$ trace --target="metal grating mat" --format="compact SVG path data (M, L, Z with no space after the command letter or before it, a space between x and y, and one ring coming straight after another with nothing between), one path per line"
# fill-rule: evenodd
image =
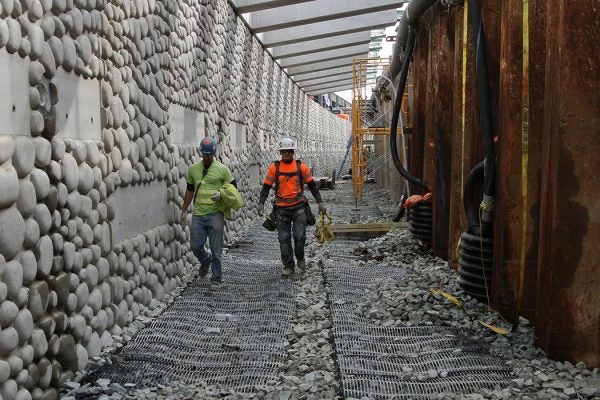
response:
M242 392L252 392L256 385L262 385L277 378L279 370L286 358L286 333L290 328L290 320L296 313L294 299L298 278L282 279L280 273L279 247L276 234L267 231L258 225L237 244L226 251L223 257L224 284L221 290L214 292L208 290L209 279L200 278L189 284L183 291L180 297L121 349L110 365L106 365L91 373L88 380L94 381L103 377L119 384L135 383L138 388L178 381L190 384L201 382L216 384Z
M392 377L382 377L371 374L364 376L349 376L343 377L343 385L344 395L348 397L361 398L365 396L369 399L376 400L407 399L416 400L441 398L441 395L445 393L451 396L457 393L470 393L475 389L476 393L481 388L492 388L506 385L506 379L493 377L487 374L476 374L454 378L438 378L428 381L402 381L401 379Z
M468 332L457 328L429 326L403 327L384 327L355 312L357 304L369 285L379 279L401 279L407 277L407 272L401 268L374 265L358 266L344 263L344 259L352 254L352 243L333 243L329 249L329 259L325 264L324 272L330 291L332 330L338 361L344 396L357 398L382 399L427 399L436 398L443 393L455 394L478 392L483 388L490 389L507 385L512 377L508 369L500 359L490 356L486 343L472 341Z
M403 375L410 375L422 373L426 373L432 369L445 371L446 375L454 375L459 373L470 372L474 373L484 371L504 371L498 365L497 359L490 357L481 357L476 354L451 358L448 353L441 353L416 357L419 361L415 363L411 357L402 357L402 355L390 354L381 359L381 354L373 354L368 356L363 353L357 353L347 352L348 357L344 356L339 356L340 360L349 361L344 363L347 367L342 370L343 373L355 375L368 374L375 374L379 376L398 376L398 369L407 371ZM345 359L355 357L360 355L360 359L350 360Z

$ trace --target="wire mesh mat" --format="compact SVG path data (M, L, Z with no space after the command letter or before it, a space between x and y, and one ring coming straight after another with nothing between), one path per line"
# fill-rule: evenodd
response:
M269 381L277 378L278 372L286 357L286 333L290 328L290 320L295 313L294 297L298 279L281 278L277 236L257 226L241 240L228 248L223 257L222 263L224 284L219 291L208 291L209 278L199 278L187 286L176 300L118 352L111 365L106 365L90 374L90 380L105 378L120 384L135 383L137 388L157 385L175 381L191 384L202 382L219 385L242 392L252 392L257 385L265 385Z
M508 369L500 359L490 356L486 343L472 341L469 332L456 328L435 326L389 327L378 325L375 321L356 313L357 306L368 285L379 279L401 279L407 277L407 272L402 268L386 266L358 266L345 262L352 256L352 242L333 242L328 247L328 260L325 264L325 274L330 290L330 295L333 337L337 355L344 397L379 399L426 399L435 398L444 393L456 395L477 392L484 388L491 389L507 385L512 378Z
M448 394L449 398L453 398L458 393L470 393L474 390L478 391L483 388L503 387L507 384L505 378L492 377L487 374L476 374L464 376L457 378L436 378L435 380L423 381L412 380L404 381L398 377L390 377L370 374L365 376L349 376L343 377L344 396L348 397L361 398L365 396L370 399L376 400L383 399L408 399L415 400L444 398L443 394Z

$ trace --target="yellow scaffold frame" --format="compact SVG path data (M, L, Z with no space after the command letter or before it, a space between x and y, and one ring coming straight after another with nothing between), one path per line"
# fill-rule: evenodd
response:
M388 70L390 65L390 60L381 58L354 58L352 71L353 77L352 125L352 175L354 190L354 194L356 198L361 198L363 186L367 178L367 157L365 145L365 141L369 136L384 135L389 135L389 128L376 128L364 126L365 108L367 100L367 79L369 73L377 75L381 75L384 71ZM397 132L401 134L401 129L398 128Z

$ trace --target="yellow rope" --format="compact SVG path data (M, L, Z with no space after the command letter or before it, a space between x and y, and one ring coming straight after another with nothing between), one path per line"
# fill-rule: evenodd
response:
M332 220L330 213L325 214L321 212L319 214L319 221L316 227L315 232L315 236L318 242L322 244L323 243L334 240L335 236L331 228Z
M462 47L462 112L461 125L462 123L461 132L461 204L463 201L464 175L465 149L465 127L466 105L466 79L467 57L468 24L468 0L464 0L463 36Z
M521 242L519 268L519 281L517 303L517 320L514 326L518 325L518 318L521 314L523 298L525 275L526 242L527 236L527 213L528 191L528 135L529 113L529 0L523 0L523 43L522 58L523 56L522 101L523 106L522 115L521 150Z

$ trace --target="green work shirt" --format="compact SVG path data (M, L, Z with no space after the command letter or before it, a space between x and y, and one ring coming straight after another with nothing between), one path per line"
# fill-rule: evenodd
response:
M202 162L194 164L189 168L186 180L188 184L193 184L196 192L195 200L193 210L193 215L204 215L213 214L218 212L216 202L211 199L211 196L222 188L225 183L230 183L234 180L233 176L228 167L214 159L208 169L206 175L204 173L204 166Z

